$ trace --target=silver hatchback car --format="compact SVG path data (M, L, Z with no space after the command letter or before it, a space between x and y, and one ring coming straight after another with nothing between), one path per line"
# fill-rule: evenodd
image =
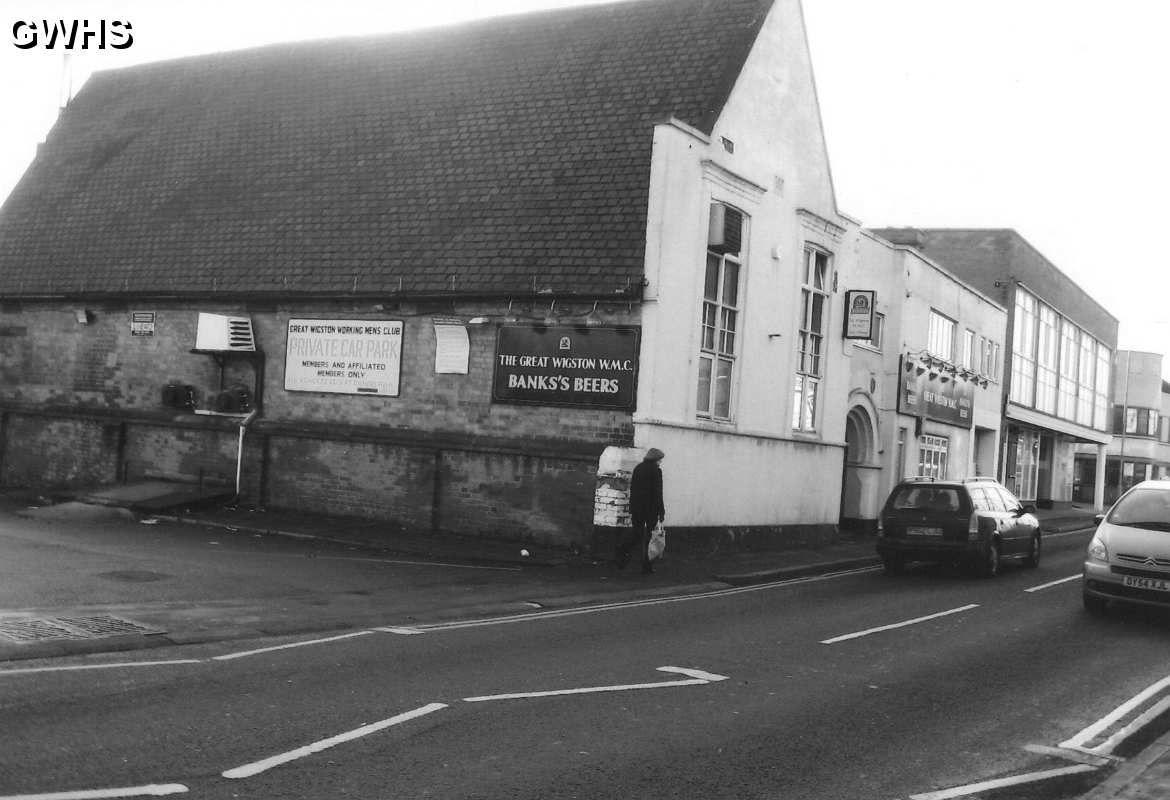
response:
M1142 481L1124 493L1105 514L1097 517L1098 528L1086 550L1083 568L1083 603L1088 612L1102 612L1110 601L1138 605L1170 608L1170 480Z

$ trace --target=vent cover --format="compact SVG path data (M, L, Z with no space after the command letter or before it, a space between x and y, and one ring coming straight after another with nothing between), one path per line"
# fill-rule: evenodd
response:
M199 316L195 349L202 351L224 352L229 351L256 351L251 319L247 317L234 317L200 312Z
M740 212L724 205L716 203L711 206L710 211L708 242L709 249L721 253L728 253L739 254L741 247L743 216Z

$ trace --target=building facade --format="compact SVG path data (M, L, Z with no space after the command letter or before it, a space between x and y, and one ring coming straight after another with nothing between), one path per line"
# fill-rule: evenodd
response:
M1103 490L1106 504L1111 504L1128 488L1143 480L1169 478L1170 472L1170 385L1162 379L1163 355L1154 353L1120 350L1115 353L1110 400L1113 440L1107 448ZM1090 502L1096 490L1097 454L1093 449L1081 447L1076 457L1074 500Z
M1104 469L1105 451L1112 438L1109 396L1113 355L1116 348L1118 321L1013 230L877 229L884 238L915 248L1007 308L1009 333L1005 346L1003 369L1003 433L998 476L1020 499L1035 500L1042 508L1071 503L1074 496L1074 466L1079 444L1092 444L1100 455L1100 470ZM1095 507L1102 508L1104 475L1096 476Z
M651 445L666 451L666 503L676 546L783 545L834 536L839 522L850 403L852 346L842 341L844 275L853 274L857 225L837 210L797 0L644 0L480 22L412 34L287 45L152 64L93 76L62 116L0 214L0 480L9 485L76 486L144 479L218 485L231 500L266 507L385 519L386 524L571 546L598 545L599 463L623 464Z
M885 497L901 478L912 476L958 479L995 472L1000 436L1001 353L1006 331L1006 310L914 249L890 243L864 230L857 239L858 255L855 272L849 276L850 286L876 289L876 314L872 337L844 340L851 367L850 407L847 415L845 480L842 497L842 526L872 530Z

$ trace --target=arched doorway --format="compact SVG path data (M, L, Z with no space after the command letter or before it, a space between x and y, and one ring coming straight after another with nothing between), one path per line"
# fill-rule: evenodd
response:
M878 507L877 493L880 482L880 466L877 462L877 443L873 416L866 404L856 404L850 408L846 420L845 445L840 513L840 529L851 531L869 531L875 529Z

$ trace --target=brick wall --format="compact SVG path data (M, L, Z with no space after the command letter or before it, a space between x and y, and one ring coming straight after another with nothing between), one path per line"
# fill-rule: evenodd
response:
M516 315L543 318L550 305L433 304L375 307L374 303L258 304L207 303L8 303L0 308L0 407L10 412L1 477L5 484L75 486L143 476L234 483L238 433L235 421L162 408L161 393L167 383L192 384L204 408L221 385L243 384L262 393L262 411L246 435L242 502L269 507L380 518L411 526L548 543L575 544L588 537L592 519L597 458L607 445L630 445L634 434L629 411L493 403L491 393L497 324L468 325L470 356L467 375L436 374L433 318ZM285 391L284 355L289 318L400 320L404 323L400 396L394 398ZM263 363L233 356L220 365L208 355L192 353L199 311L251 317ZM130 313L145 310L156 312L154 336L131 336ZM637 324L637 310L621 304L600 309L607 325ZM558 308L566 323L592 309L591 304ZM108 426L125 425L121 445L109 438ZM106 421L81 423L75 419L92 412L107 415Z

